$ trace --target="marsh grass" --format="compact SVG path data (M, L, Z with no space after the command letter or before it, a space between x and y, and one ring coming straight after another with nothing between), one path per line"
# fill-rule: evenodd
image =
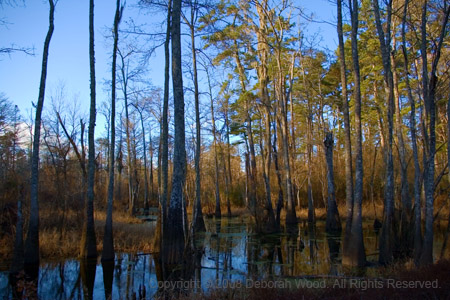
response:
M78 256L79 252L81 233L83 220L83 213L78 210L70 210L63 214L48 207L41 210L40 219L40 251L41 259L48 260L75 258ZM152 252L152 245L154 229L153 223L146 223L135 217L129 216L127 213L115 212L113 218L113 224L115 248L115 252L127 252L131 253L144 252L148 253ZM7 234L0 236L0 260L9 262L12 258L14 235ZM95 222L97 245L98 252L101 253L106 214L102 211L95 211Z

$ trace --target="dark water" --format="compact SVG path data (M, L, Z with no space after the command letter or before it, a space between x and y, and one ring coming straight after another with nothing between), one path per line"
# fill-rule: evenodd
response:
M202 267L195 272L195 279L199 282L195 286L205 291L214 286L230 286L234 283L252 280L270 280L297 276L320 275L342 275L346 272L340 263L342 245L340 237L328 237L324 231L324 223L318 222L315 228L300 224L298 234L278 234L262 236L252 233L252 226L243 218L224 219L217 223L213 220L207 220L207 233L197 239L196 244L201 245L204 252L199 259ZM40 299L104 299L108 294L114 299L151 299L158 289L157 270L153 256L149 254L138 254L118 253L114 264L103 265L94 261L90 264L82 264L77 260L70 260L42 263L39 269L39 276L37 290ZM364 223L364 242L368 261L376 262L378 258L378 236L370 223ZM7 271L1 271L0 276L0 299L12 299L13 291ZM441 230L435 233L435 258L440 254L443 235ZM362 270L364 276L376 276L377 269L375 265ZM450 256L447 250L446 257ZM37 288L26 287L32 290Z

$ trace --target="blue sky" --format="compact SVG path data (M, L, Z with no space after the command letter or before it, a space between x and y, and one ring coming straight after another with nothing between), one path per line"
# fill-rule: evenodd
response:
M35 56L30 56L20 53L0 56L0 93L4 93L13 103L17 104L23 116L29 115L32 101L37 101L41 67L43 42L48 28L48 2L41 0L29 0L22 4L14 6L3 5L0 9L0 19L7 22L7 26L0 26L0 47L7 47L13 44L17 46L35 48ZM89 1L59 0L55 14L55 29L50 46L46 95L44 107L49 107L49 97L60 83L64 83L68 100L72 99L74 94L78 94L80 105L80 110L88 112L89 102L89 67L88 44L88 21ZM105 79L110 79L110 49L104 35L108 27L112 25L115 7L115 1L109 0L97 0L95 4L95 41L97 92L97 105L108 99L108 95L104 90L102 83ZM295 4L305 8L308 13L314 13L317 19L335 22L336 7L327 0L309 0L299 1L294 0ZM333 26L323 23L309 24L306 30L310 34L318 32L322 37L323 45L331 49L335 49L337 44L336 31ZM152 83L157 86L162 86L163 63L164 59L159 51L149 60L150 70L149 76ZM145 16L131 6L136 2L128 0L123 20L134 19L139 20L163 18L165 16ZM97 132L104 129L102 117L98 113Z

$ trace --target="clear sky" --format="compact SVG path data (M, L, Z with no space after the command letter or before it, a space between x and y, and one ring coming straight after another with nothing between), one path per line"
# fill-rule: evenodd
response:
M0 20L6 21L7 26L0 26L0 47L8 47L13 44L18 47L35 47L35 56L29 56L22 53L16 53L0 56L0 93L4 93L13 103L17 104L23 116L28 116L32 101L37 101L42 59L43 44L48 28L48 2L43 0L28 0L23 4L19 4L14 6L3 5L0 9ZM55 13L55 29L50 46L46 95L44 107L49 107L49 97L60 82L64 83L68 100L72 99L74 94L79 94L80 110L88 112L89 102L89 60L88 49L89 45L88 26L89 1L59 0ZM95 45L97 88L97 105L108 99L108 95L104 90L102 83L105 79L109 80L111 76L109 67L111 50L104 36L107 29L112 26L115 8L115 1L109 0L96 0L95 5ZM294 0L294 4L305 8L307 13L314 13L317 19L335 23L336 6L328 0ZM322 37L324 47L331 49L336 49L337 41L335 28L328 24L322 23L309 24L307 30L309 34L319 32ZM150 80L154 85L163 87L163 60L159 52L150 60ZM136 0L128 0L124 15L124 21L131 18L141 20L160 18L165 16L144 16L136 9L131 8ZM103 131L102 117L97 113L98 125L96 131Z

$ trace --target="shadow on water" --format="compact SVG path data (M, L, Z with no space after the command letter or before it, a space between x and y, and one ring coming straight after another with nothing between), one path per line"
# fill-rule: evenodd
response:
M14 277L10 277L8 272L0 270L0 299L20 298L35 293L41 299L150 299L173 289L179 278L188 281L187 285L181 286L179 290L205 291L213 287L232 287L241 282L245 288L245 283L257 280L277 280L291 277L325 275L337 276L346 274L346 270L341 267L342 244L340 235L326 235L324 222L319 222L314 226L304 223L278 234L270 234L260 235L254 232L252 224L243 218L224 218L219 221L212 219L206 219L207 232L197 234L189 243L189 252L183 268L174 269L179 272L176 276L168 276L169 272L164 269L156 255L142 254L117 253L115 261L101 264L96 261L71 260L42 263L39 269L29 270L30 274L35 274L35 280L25 280L25 273L21 273ZM376 262L378 258L378 237L371 222L363 223L363 233L367 258L376 267L364 268L359 274L377 276ZM439 257L442 243L443 233L436 230L435 241L435 257ZM447 249L446 258L450 256Z

